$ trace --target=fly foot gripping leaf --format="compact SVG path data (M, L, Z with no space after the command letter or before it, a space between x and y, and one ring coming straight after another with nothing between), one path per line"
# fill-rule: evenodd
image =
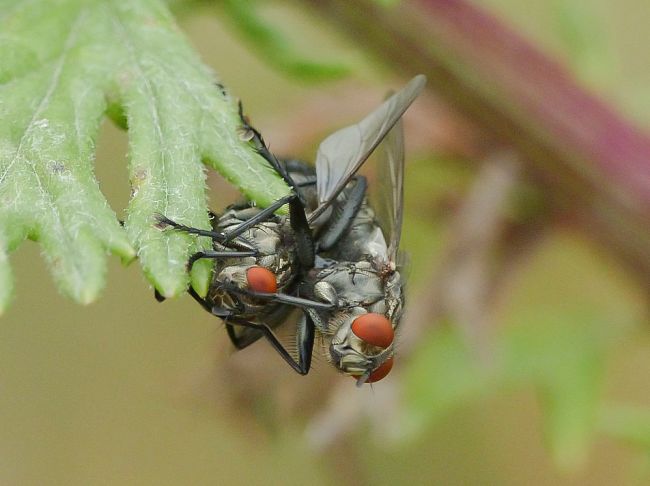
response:
M3 60L0 70L0 300L0 311L7 305L11 292L11 280L6 255L28 237L40 242L53 275L62 291L83 304L92 301L103 287L107 250L127 261L137 255L148 278L165 297L181 293L187 285L186 264L188 256L200 246L194 238L172 232L161 232L154 227L153 214L160 213L188 225L208 228L203 161L221 172L224 176L262 206L288 193L288 189L261 156L237 134L240 123L236 103L215 84L214 76L199 60L160 1L152 0L88 2L84 0L38 1L28 2L0 1L0 54ZM123 230L100 190L93 171L95 141L105 113L122 114L129 130L129 173L133 191ZM206 265L197 265L193 281L198 288L205 288L208 276Z

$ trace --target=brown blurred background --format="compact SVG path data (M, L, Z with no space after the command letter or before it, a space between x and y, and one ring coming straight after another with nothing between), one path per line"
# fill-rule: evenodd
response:
M0 325L0 484L379 484L646 484L650 479L650 433L647 419L627 437L617 428L630 405L636 412L650 406L650 339L646 290L612 255L566 221L528 216L544 209L548 196L523 177L507 150L482 161L470 160L477 140L472 128L433 94L418 100L405 119L408 156L403 247L411 254L409 315L403 333L403 354L390 377L373 387L357 391L352 380L334 374L322 358L308 377L298 377L262 342L234 355L220 321L207 315L188 296L158 304L136 263L125 269L113 257L103 298L85 308L59 296L34 243L25 244L12 257L17 296ZM293 3L270 2L261 6L263 17L283 31L308 56L352 65L352 74L340 81L309 85L281 73L253 53L217 9L207 3L178 10L180 26L229 90L243 100L248 114L276 153L312 158L319 140L330 131L359 118L404 80L391 75L324 20L314 18ZM643 127L650 128L650 8L645 0L526 0L476 0L565 64L584 83ZM97 173L103 190L119 216L130 196L126 171L127 137L106 121L98 144ZM598 413L586 448L575 432L571 414ZM214 174L210 175L212 205L217 210L237 195ZM530 350L546 338L536 362ZM477 233L484 245L467 245ZM571 396L575 389L586 389L586 396ZM497 244L504 241L519 241L515 247ZM544 383L550 368L555 381ZM465 329L468 321L480 328ZM576 364L569 357L585 357Z

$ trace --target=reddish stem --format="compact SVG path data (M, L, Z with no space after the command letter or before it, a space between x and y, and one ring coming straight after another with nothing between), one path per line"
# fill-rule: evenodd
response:
M650 284L650 140L648 136L583 87L560 65L545 55L511 28L481 9L464 0L410 0L389 9L367 0L306 0L309 4L355 38L358 44L375 54L406 77L421 72L429 76L428 86L481 128L490 146L504 144L515 147L523 156L530 169L544 181L556 203L573 214L587 233L604 243L633 268L646 284Z

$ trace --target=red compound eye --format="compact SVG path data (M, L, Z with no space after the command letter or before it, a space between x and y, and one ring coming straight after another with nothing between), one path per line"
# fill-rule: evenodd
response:
M394 331L390 322L385 316L375 313L369 313L357 317L352 324L351 328L353 333L359 338L367 343L384 349L390 346L394 338Z
M252 266L247 271L247 280L249 288L254 291L264 293L275 293L277 290L277 284L275 275L271 271L266 268L258 266Z

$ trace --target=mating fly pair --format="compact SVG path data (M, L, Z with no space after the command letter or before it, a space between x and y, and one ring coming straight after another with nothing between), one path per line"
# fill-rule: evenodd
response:
M260 134L242 118L244 132L258 151L292 188L291 194L262 209L246 203L232 205L213 219L211 231L184 226L160 215L157 226L212 238L214 250L199 252L190 258L189 267L200 258L214 259L213 277L207 295L203 299L191 287L189 292L208 312L224 320L230 339L241 350L263 336L295 371L305 375L310 369L314 342L318 333L328 349L327 358L339 370L356 378L358 385L381 380L392 368L395 330L399 324L404 304L403 282L396 263L402 222L404 147L401 117L423 88L426 78L420 74L357 124L335 132L320 143L314 169L301 161L279 161L267 148ZM381 143L382 147L380 168L381 200L374 208L368 203L366 178L355 173ZM296 330L297 356L292 355L274 334L273 329L282 324L296 307L303 311ZM289 205L289 216L274 214L285 204Z

